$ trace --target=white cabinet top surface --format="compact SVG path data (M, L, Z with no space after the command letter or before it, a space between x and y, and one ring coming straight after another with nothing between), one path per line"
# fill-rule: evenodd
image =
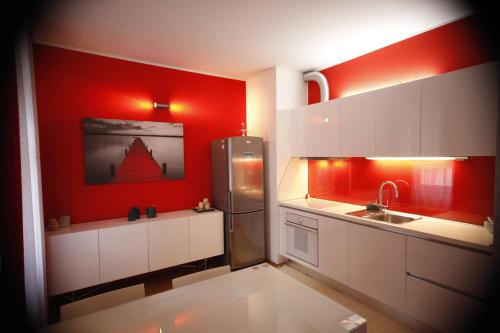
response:
M178 218L185 218L202 215L220 213L220 211L216 210L207 212L199 213L192 210L181 210L177 211L158 213L156 218L149 218L142 214L140 219L133 221L128 221L127 217L104 220L89 222L71 224L69 227L63 228L53 231L46 231L46 236L53 236L86 231L100 229L125 226L131 225L170 220Z
M352 317L354 313L332 300L267 264L262 264L154 295L98 312L46 327L42 332L205 332L284 332L288 333L317 332L341 333L349 331L341 325L341 321L346 321L358 329L367 324L360 316ZM361 322L354 325L356 319Z
M309 200L303 199L280 201L281 206L303 210L308 212L340 219L407 235L446 243L483 251L488 252L492 252L493 235L482 226L473 225L454 221L423 216L418 220L401 224L397 224L386 222L372 220L349 215L347 213L359 210L365 209L365 206L356 205L333 201L310 198ZM416 217L418 215L399 212L393 212L400 215Z

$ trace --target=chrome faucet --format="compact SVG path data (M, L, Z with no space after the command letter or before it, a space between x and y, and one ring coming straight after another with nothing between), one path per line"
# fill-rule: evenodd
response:
M399 195L397 186L394 182L390 181L385 181L380 185L379 190L379 195L378 204L380 208L388 208L389 204L389 200L387 201L387 205L384 206L383 203L383 189L385 185L390 185L393 187L395 194L395 198L397 199Z

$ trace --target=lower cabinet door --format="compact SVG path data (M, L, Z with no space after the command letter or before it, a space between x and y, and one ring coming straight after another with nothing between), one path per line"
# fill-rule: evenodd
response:
M202 259L224 254L224 240L223 217L223 213L217 210L216 212L204 213L194 216L189 216L189 233L190 255L190 261Z
M51 296L99 284L99 257L98 230L91 230L79 232L57 235L51 235L46 238L46 264L48 288L48 295Z
M482 302L467 296L408 275L407 280L407 314L412 317L430 325L444 332L461 332L465 328L463 324L466 324L478 314L481 308L485 306Z
M406 241L405 236L391 232L363 226L350 223L349 235L349 252L350 256L349 277L351 287L381 302L403 312L405 311L406 258Z
M319 271L323 274L335 280L347 285L349 284L349 223L331 218L321 217L319 221Z
M99 229L100 270L100 283L103 283L123 278L148 272L148 223L143 222L124 226Z
M156 221L148 224L149 238L149 270L152 271L174 266L190 261L189 218L185 217L183 218L176 218L163 221Z

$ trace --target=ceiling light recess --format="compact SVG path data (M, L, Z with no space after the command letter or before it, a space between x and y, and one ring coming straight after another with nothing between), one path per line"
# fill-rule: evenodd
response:
M366 159L371 160L379 160L410 161L444 161L453 160L462 161L468 159L468 157L366 157Z

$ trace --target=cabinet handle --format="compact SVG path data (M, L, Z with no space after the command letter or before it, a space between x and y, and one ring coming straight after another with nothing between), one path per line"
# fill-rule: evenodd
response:
M285 222L285 225L289 226L293 228L299 229L312 233L318 233L318 231L319 230L315 229L305 226L300 225L293 223Z

